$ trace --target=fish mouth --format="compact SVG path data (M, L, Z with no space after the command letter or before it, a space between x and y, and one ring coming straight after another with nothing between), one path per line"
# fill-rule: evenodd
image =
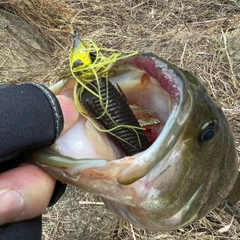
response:
M140 124L144 129L152 146L138 154L142 154L147 151L148 155L150 150L155 151L159 150L161 144L171 135L179 113L183 94L183 82L181 78L181 72L173 66L161 59L150 53L148 54L144 53L131 57L117 61L112 68L109 79L114 86L121 89L132 109L135 109L135 114ZM84 158L100 158L108 160L113 160L121 158L125 156L121 150L117 148L110 138L104 133L100 132L93 126L92 121L87 120L81 115L77 124L66 133L61 136L51 148L63 155L79 159ZM59 94L63 94L72 97L73 88L73 84L70 80ZM174 140L167 139L169 147L173 144ZM165 149L163 153L167 151L165 143ZM150 119L150 124L146 121ZM144 114L141 114L141 109Z

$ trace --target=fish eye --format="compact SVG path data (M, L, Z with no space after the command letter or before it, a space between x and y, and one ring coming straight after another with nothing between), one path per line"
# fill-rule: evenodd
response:
M203 126L201 128L198 139L201 142L207 142L214 138L214 137L217 133L219 129L219 125L217 120L215 119L213 119L203 124Z

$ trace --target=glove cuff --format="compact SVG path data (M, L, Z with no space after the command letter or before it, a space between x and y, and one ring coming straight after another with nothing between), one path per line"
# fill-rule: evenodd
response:
M28 84L33 85L39 89L44 93L48 100L52 108L55 125L54 137L51 144L53 144L60 135L63 129L64 123L63 115L60 104L59 103L56 97L53 92L44 86L36 83L25 83Z

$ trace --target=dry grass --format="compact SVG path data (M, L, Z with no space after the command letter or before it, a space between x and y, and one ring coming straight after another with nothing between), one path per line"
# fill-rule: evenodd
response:
M119 49L145 51L153 52L172 62L182 68L188 69L196 74L203 82L211 95L223 109L229 120L236 138L236 146L239 153L240 149L240 92L239 88L240 76L240 4L238 0L217 0L211 1L205 0L201 1L184 0L180 1L136 0L103 1L99 0L29 0L25 1L13 0L4 0L0 2L0 7L16 14L24 19L38 30L50 47L51 62L49 63L47 72L35 74L31 80L49 84L57 80L58 74L68 66L68 56L71 45L71 37L69 33L71 27L78 29L82 37L93 39L97 44ZM118 240L133 239L229 239L240 239L240 225L235 219L219 208L209 213L206 217L186 228L171 232L153 232L138 228L126 223L122 234L118 236L116 232L117 228L117 218L100 204L100 200L90 194L70 187L63 198L52 209L48 209L44 215L43 240L68 239L114 239Z

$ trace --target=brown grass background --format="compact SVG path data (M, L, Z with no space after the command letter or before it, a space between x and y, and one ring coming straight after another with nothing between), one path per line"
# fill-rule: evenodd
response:
M154 53L182 68L187 69L197 75L204 84L212 97L222 108L227 115L236 139L236 147L239 154L240 148L240 12L240 0L216 0L212 1L206 0L161 0L56 0L0 0L0 8L19 16L36 29L37 33L41 35L47 44L47 51L37 51L35 48L28 50L41 57L42 65L35 68L21 67L12 69L13 75L1 77L1 82L13 82L34 81L49 85L58 80L58 76L63 70L68 69L68 57L72 42L70 32L72 28L77 29L82 37L90 38L100 45L121 50L135 50ZM112 239L116 240L139 239L229 239L240 239L240 224L236 221L237 217L226 214L222 207L211 212L206 217L186 228L170 232L154 232L138 228L126 222L122 234L117 234L118 224L117 218L105 208L99 198L81 190L69 187L66 193L55 206L46 210L43 217L43 240L70 240L74 239L93 240ZM7 26L0 25L2 29L7 30ZM7 66L10 72L11 66Z

